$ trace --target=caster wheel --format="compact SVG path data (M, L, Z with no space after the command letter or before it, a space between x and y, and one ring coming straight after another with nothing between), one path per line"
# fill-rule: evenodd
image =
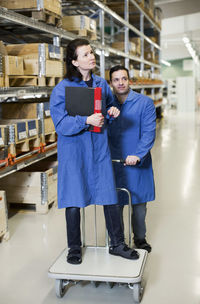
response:
M113 288L114 284L113 282L106 282L106 283L109 287L111 290Z
M142 298L142 294L143 290L141 286L141 283L135 283L133 286L133 295L134 303L140 303L140 302Z
M99 283L100 282L95 281L91 281L91 283L96 289L98 287Z
M64 289L63 280L59 279L56 279L55 283L56 295L58 298L62 298L64 294Z

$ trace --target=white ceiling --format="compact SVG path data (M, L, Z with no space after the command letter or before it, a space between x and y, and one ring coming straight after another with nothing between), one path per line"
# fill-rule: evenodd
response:
M184 44L182 40L183 36L187 36L191 41L193 46L200 56L200 0L155 0L155 5L159 5L163 12L162 29L161 36L162 58L166 60L173 60L177 59L190 57L190 55Z

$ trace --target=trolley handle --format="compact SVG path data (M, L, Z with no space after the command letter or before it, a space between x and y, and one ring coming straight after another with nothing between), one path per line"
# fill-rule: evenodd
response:
M112 162L121 163L125 163L125 160L123 159L113 159Z
M126 162L126 160L124 159L112 159L112 162L115 163L121 163L125 164ZM140 163L140 161L138 161L137 160L136 165Z

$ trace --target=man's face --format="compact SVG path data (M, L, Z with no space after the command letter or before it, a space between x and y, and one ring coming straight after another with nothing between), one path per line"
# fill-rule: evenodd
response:
M114 94L120 95L124 95L128 94L129 90L129 82L128 75L126 70L119 70L112 73L112 75L111 84L113 88Z

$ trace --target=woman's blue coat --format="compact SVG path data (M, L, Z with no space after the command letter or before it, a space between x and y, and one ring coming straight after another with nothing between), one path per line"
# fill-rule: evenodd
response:
M114 106L118 107L121 112L119 117L113 121L113 123L109 125L109 130L108 130L111 153L113 159L125 159L129 155L137 155L141 160L141 162L135 166L124 166L123 164L115 163L114 168L116 180L116 187L124 187L130 190L133 204L144 203L155 199L154 179L153 175L152 162L150 151L153 145L155 139L156 119L155 107L152 100L148 97L130 90L126 100L121 106L115 96ZM122 192L119 196L119 203L123 204L127 203L127 199Z
M75 207L84 207L91 204L104 205L117 203L117 197L110 152L108 145L107 128L105 124L102 133L96 133L88 131L88 126L86 122L87 117L81 116L70 117L65 108L65 86L82 87L87 87L84 81L71 81L64 79L53 89L50 100L50 109L52 117L58 137L57 149L58 153L58 208ZM100 77L93 75L93 87L101 87L104 112L106 112L106 108L112 105L113 97L111 90L106 81Z

